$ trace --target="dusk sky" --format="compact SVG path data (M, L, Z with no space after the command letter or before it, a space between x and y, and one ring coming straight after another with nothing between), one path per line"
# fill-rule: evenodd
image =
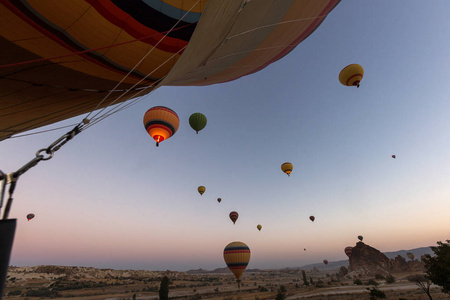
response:
M296 267L311 263L347 259L343 248L356 245L358 235L363 235L365 243L384 252L430 246L450 238L450 17L450 1L390 0L367 1L342 0L315 32L285 57L256 73L228 83L202 87L162 87L148 95L139 103L106 119L78 135L58 151L51 160L44 161L19 178L10 217L19 219L10 264L15 266L54 265L73 265L103 268L162 270L212 269L225 266L222 249L231 241L242 241L248 245L252 254L248 268L273 268ZM15 171L33 158L37 150L45 148L71 128L6 140L0 143L0 169L6 173ZM170 106L180 117L180 126L175 135L157 146L145 130L142 121L144 112L156 105ZM353 63L363 65L365 72L360 88L343 86L337 79L341 68ZM197 135L188 124L189 115L201 111L208 119L208 126ZM49 129L80 122L84 115L40 129ZM289 161L295 166L290 177L282 172L280 165ZM240 214L235 226L228 216L233 209ZM201 197L196 188L202 184L207 191ZM25 220L28 213L37 214L32 221ZM309 220L310 215L317 217L314 223Z

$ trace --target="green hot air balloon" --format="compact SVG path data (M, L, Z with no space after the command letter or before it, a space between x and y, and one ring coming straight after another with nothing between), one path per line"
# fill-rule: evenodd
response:
M205 127L207 123L207 119L206 116L201 113L197 112L198 113L193 113L189 118L189 123L193 130L194 129L197 133Z

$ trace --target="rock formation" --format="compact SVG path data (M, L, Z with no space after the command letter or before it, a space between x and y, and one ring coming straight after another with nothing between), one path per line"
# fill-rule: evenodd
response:
M351 255L349 259L349 271L351 275L366 276L371 276L376 274L380 274L385 275L389 273L390 265L389 259L382 253L378 250L374 248L369 246L362 242L359 242L353 247Z
M378 250L361 242L358 242L355 247L353 247L351 255L349 259L349 266L348 270L350 276L373 276L376 274L387 275L391 273L419 271L423 271L423 265L419 260L406 261L405 258L399 255L394 259L390 259Z

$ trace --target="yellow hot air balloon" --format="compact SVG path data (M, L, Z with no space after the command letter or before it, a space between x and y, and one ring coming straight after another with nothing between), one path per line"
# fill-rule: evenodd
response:
M249 247L243 242L236 241L230 243L225 247L223 255L224 255L224 259L228 267L237 279L238 286L240 289L240 278L245 270L249 262L251 254Z
M262 229L262 225L257 225L257 229L260 231Z
M289 177L293 169L293 165L289 162L286 162L281 165L281 167L282 171L288 175Z
M339 75L339 80L343 85L348 86L355 86L359 87L361 81L364 75L364 70L361 65L357 64L351 64L342 69L342 70Z
M198 189L198 193L199 191L200 195L204 195L203 194L206 190L207 189L203 186L199 186Z

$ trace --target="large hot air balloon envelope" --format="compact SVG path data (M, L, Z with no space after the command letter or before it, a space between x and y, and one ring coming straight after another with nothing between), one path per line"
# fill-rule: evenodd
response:
M291 173L293 169L293 165L291 163L287 162L286 162L281 165L281 170L289 176L290 176Z
M204 195L203 194L206 190L207 189L203 186L199 186L198 189L198 193L199 191L200 195Z
M162 106L155 106L157 107L150 108L144 115L143 123L145 128L148 133L156 142L156 146L159 146L159 143L173 136L178 129L179 125L179 120L178 116L174 111L169 108Z
M262 229L262 225L257 225L257 229L260 231Z
M199 112L192 114L189 119L189 123L191 127L191 128L195 130L197 134L201 130L206 126L207 122L207 118L201 113L197 113Z
M344 249L345 254L349 257L351 257L352 253L352 251L353 247L349 246Z
M409 259L414 260L415 257L414 254L409 252L409 253L406 254L408 258L411 258Z
M249 262L251 254L249 247L245 243L236 241L230 243L225 247L223 255L224 255L224 259L228 267L235 276L237 281L240 288L240 278L245 270Z
M238 0L216 1L121 0L113 1L74 1L47 0L43 1L1 1L0 14L7 26L0 26L0 47L2 51L0 62L0 94L3 105L0 110L0 140L22 132L76 116L135 97L137 93L145 94L160 86L201 86L231 81L258 71L285 56L314 31L339 2L339 0L268 0L248 1Z
M339 75L339 80L343 85L348 86L355 86L359 87L361 81L364 75L364 70L361 65L357 64L351 64L342 69L342 70Z
M326 260L323 260L323 263L326 265L328 265L328 260L324 259Z
M315 217L314 216L310 216L309 218L313 223L315 219Z
M231 213L230 211L229 217L232 221L234 225L237 220L239 216L239 215L236 211L232 211Z
M358 238L362 243L363 240L363 236L359 235Z
M28 221L34 218L35 216L36 215L31 213L26 216L26 217Z

